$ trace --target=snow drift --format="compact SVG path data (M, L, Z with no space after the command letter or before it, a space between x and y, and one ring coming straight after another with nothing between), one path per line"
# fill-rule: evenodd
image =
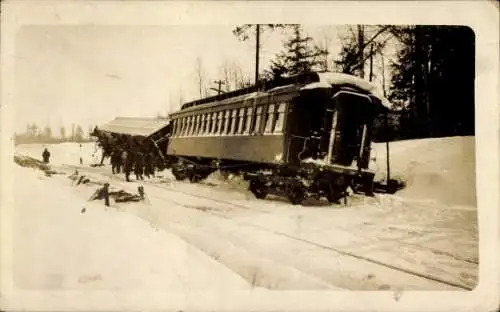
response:
M406 188L396 193L397 196L414 199L439 201L444 204L474 206L476 205L475 169L475 142L474 137L449 137L445 138L437 138L399 141L390 143L390 160L391 178L406 183ZM52 154L50 164L78 165L81 156L84 166L100 162L101 152L94 143L85 143L81 145L77 143L60 143L62 144L46 145ZM203 183L217 187L241 191L247 188L247 183L239 177L223 177L219 172L215 172ZM372 143L372 154L377 160L369 166L376 171L375 181L384 181L386 177L386 151L385 143ZM45 145L36 144L18 145L16 153L40 159ZM170 181L174 179L167 169L158 174ZM109 160L104 163L108 164Z
M406 182L406 187L396 195L406 198L428 200L434 200L449 205L457 205L476 206L475 153L475 137L447 137L439 138L399 141L390 143L390 164L391 178ZM385 143L374 143L372 147L375 155L377 168L375 180L382 181L386 179L386 150Z

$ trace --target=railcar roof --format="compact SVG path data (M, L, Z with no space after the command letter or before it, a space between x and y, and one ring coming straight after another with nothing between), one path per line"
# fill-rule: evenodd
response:
M309 84L302 85L301 90L310 90L320 88L325 89L334 86L352 86L362 90L380 99L381 103L385 108L389 109L393 106L384 95L378 86L368 81L353 75L335 72L318 72L308 76L312 80ZM174 114L192 111L215 106L238 102L238 101L255 98L269 94L278 93L295 88L298 90L299 86L295 83L280 85L264 91L256 91L252 88L241 89L234 92L238 92L247 90L249 93L240 94L222 99L219 100L215 97L207 98L205 103L200 103L195 105L195 101L184 104L182 109Z
M169 119L165 118L147 118L125 117L116 117L115 119L97 128L100 129L99 130L112 133L148 137L161 130L166 127L169 123Z
M330 85L351 85L359 88L365 91L370 93L381 101L382 105L390 109L392 105L387 98L383 95L383 91L376 85L366 80L359 77L343 73L329 72L324 73L318 73L319 78L321 83L326 83Z
M205 108L223 105L233 103L250 99L257 98L261 96L264 96L268 94L268 92L255 91L250 93L241 95L234 97L232 97L218 101L215 101L197 105L198 106L193 106L186 108L183 109L172 114L170 115L174 115L183 113L195 110L199 110Z

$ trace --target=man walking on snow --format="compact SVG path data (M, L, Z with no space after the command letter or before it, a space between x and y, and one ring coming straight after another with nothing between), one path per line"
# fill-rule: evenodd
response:
M45 148L43 154L42 152L43 162L48 164L49 163L50 155L51 155L47 148Z

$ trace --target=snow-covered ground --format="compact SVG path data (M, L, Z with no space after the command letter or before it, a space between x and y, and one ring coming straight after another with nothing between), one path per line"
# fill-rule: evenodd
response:
M449 137L445 138L410 140L390 143L390 165L391 177L407 182L406 188L398 193L398 196L414 199L420 199L435 200L448 205L459 205L476 206L475 144L475 137ZM374 153L377 157L377 170L376 179L383 180L386 176L386 150L385 143L373 144Z
M70 165L75 165L79 164L81 156L83 165L99 163L101 159L102 153L101 149L99 149L96 143L92 142L81 143L65 142L64 143L54 144L19 144L15 149L18 154L29 156L37 159L42 160L42 154L45 148L47 148L51 154L50 163L56 165L60 165L65 164ZM109 158L107 162L109 163Z
M407 187L394 195L377 195L374 199L354 195L346 206L313 201L306 206L293 206L279 196L257 201L245 188L245 183L237 178L226 180L215 174L200 185L174 181L167 170L151 181L125 183L123 175L111 175L109 166L92 168L88 164L99 162L100 153L96 158L93 144L77 145L68 144L49 146L55 168L69 174L75 167L93 181L110 183L113 188L136 192L137 185L144 185L148 200L144 203L113 204L116 208L105 209L101 202L88 203L86 214L80 214L81 206L96 189L95 185L71 186L72 181L62 174L36 181L30 188L45 194L59 193L72 206L59 213L69 219L61 224L60 233L76 235L77 244L63 243L68 253L80 255L78 245L86 246L84 254L104 263L103 270L90 269L92 262L78 262L78 256L69 257L71 265L55 276L82 275L83 279L102 280L93 284L114 285L141 278L144 284L156 288L155 275L143 267L156 265L146 256L138 261L124 262L122 270L134 264L142 268L131 272L133 277L121 276L113 283L106 284L105 274L112 276L121 270L108 262L110 245L119 235L133 241L135 248L145 248L144 255L159 245L172 245L174 249L195 248L214 260L217 274L228 277L222 286L234 284L238 287L256 286L272 289L462 289L472 289L477 281L478 259L477 214L475 200L474 137L460 137L396 142L391 144L391 176L407 181ZM23 217L20 223L28 228L39 223L36 219L45 220L47 229L57 213L49 202L36 209L38 218ZM47 236L25 245L27 253L37 253L36 249L59 236L54 228ZM385 144L374 144L377 153L378 179L383 179L385 162ZM17 152L40 159L44 147L33 145L17 146ZM42 282L33 277L31 285L70 285L75 278L50 277L56 281ZM52 268L59 268L62 261L46 256L48 266L39 270L49 273ZM127 231L94 230L109 222L113 229L127 226ZM103 241L95 246L85 244L86 236ZM209 265L200 259L196 266L205 267ZM185 243L167 243L180 237ZM27 174L20 174L21 180L28 179ZM199 274L213 277L201 269ZM81 156L84 165L78 165Z
M246 289L250 286L245 280L202 252L170 233L152 228L148 222L112 207L106 209L100 202L88 202L77 194L69 181L46 177L43 172L16 166L14 183L15 195L14 226L14 284L21 289L70 290L142 290L191 291L199 289L209 290Z

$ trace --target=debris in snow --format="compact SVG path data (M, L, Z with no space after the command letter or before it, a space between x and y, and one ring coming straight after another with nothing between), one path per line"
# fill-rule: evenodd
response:
M109 183L105 183L103 187L98 189L89 199L89 201L95 200L98 199L104 199L106 207L110 205L109 200Z
M44 171L46 176L50 176L54 174L57 174L58 172L54 170L47 164L41 161L31 157L27 156L15 155L14 158L14 162L19 165L23 167L27 167L37 169Z

